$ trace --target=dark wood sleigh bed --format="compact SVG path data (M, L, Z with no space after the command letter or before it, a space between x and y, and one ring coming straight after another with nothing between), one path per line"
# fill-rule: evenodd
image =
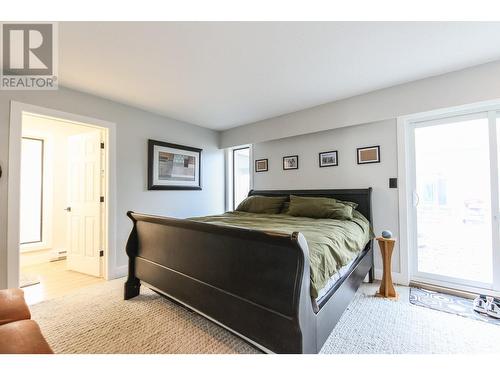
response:
M373 251L373 241L369 242L344 275L335 284L318 305L320 311L314 312L310 292L310 270L307 242L302 234L295 232L291 235L216 225L186 220L146 215L127 212L134 225L127 244L126 251L129 258L129 274L124 289L125 300L139 295L141 283L169 298L197 312L238 335L265 352L288 353L318 353L366 276L372 283L374 274ZM357 209L372 223L371 200L371 188L365 189L324 190L287 190L251 191L249 195L281 196L290 194L304 196L330 197L359 204Z

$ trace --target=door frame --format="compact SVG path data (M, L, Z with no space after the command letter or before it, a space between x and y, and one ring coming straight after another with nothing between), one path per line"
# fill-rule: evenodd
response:
M441 119L484 112L488 112L488 119L491 123L492 112L500 112L500 99L487 101L417 113L398 117L397 122L398 164L399 194L399 224L401 259L402 266L401 273L403 281L407 286L411 281L424 282L424 279L411 277L411 270L414 265L414 261L411 250L416 242L415 223L416 218L412 208L414 204L414 195L412 189L414 182L413 172L415 168L413 133L413 128L415 123ZM491 290L471 287L465 288L457 282L440 281L440 286L471 291L475 293L491 293ZM498 189L498 171L491 170L492 207L498 207L498 193L494 193L492 189ZM496 149L498 139L492 139L492 135L496 135L496 131L492 134L490 125L490 157L497 158ZM493 235L499 235L499 212L492 211L492 223L498 223L493 226ZM493 267L500 267L500 248L493 252ZM500 276L497 272L493 280L493 287L498 293L500 290Z
M106 203L104 218L106 227L104 245L104 273L103 277L108 280L120 275L120 267L117 267L116 258L116 123L85 116L15 101L10 101L10 110L9 153L8 178L8 202L7 225L7 288L19 287L20 255L19 237L20 233L20 172L21 152L22 122L23 114L26 113L58 119L104 130L105 136L105 151L106 173L104 194Z

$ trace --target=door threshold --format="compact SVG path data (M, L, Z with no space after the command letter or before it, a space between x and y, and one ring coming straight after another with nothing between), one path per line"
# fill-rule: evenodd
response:
M420 281L410 281L409 286L412 287L416 287L428 290L447 294L464 298L472 299L476 298L479 294L483 294L489 296L500 297L500 293L495 291L482 289L473 287L474 291L454 288Z

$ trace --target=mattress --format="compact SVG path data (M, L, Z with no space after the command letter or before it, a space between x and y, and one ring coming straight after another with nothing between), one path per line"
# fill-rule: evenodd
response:
M357 258L355 259L354 259L346 265L339 269L339 271L330 277L324 287L318 291L318 296L316 299L319 305L330 289L334 287L338 280L344 276L349 270L350 268Z
M346 265L340 268L335 274L330 277L323 288L318 291L318 297L312 300L313 308L314 312L319 312L319 307L326 298L329 291L336 286L340 279L348 273L350 269L359 257L362 254L359 254L356 258L352 260Z

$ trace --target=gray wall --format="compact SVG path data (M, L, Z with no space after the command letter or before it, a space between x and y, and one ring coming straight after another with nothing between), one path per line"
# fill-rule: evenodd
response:
M7 253L6 245L7 219L8 142L9 132L10 100L47 107L58 110L92 117L117 123L116 139L117 151L117 265L126 265L127 259L124 248L131 226L129 219L125 215L127 210L181 217L219 213L224 210L224 152L218 149L218 133L213 131L150 113L100 98L64 88L54 91L9 92L5 91L0 92L0 164L4 173L0 181L0 288L6 287L6 275ZM202 171L203 191L147 191L147 138L161 140L203 148Z
M398 190L388 188L388 178L397 176L396 120L389 120L380 122L348 127L254 144L253 149L254 159L269 158L269 172L254 173L254 189L284 189L359 188L373 187L372 205L374 230L378 234L384 229L390 229L397 238L398 234ZM374 164L357 165L356 154L356 147L380 145L381 149L381 162ZM318 168L318 152L337 150L338 154L339 165L334 167ZM286 155L299 155L299 169L283 171L281 158ZM399 253L399 245L396 244L393 257L393 271L400 272ZM376 251L376 268L381 269L380 253Z
M400 85L337 101L224 131L221 135L220 145L225 148L238 145L265 141L343 127L390 119L403 115L500 98L500 61Z

